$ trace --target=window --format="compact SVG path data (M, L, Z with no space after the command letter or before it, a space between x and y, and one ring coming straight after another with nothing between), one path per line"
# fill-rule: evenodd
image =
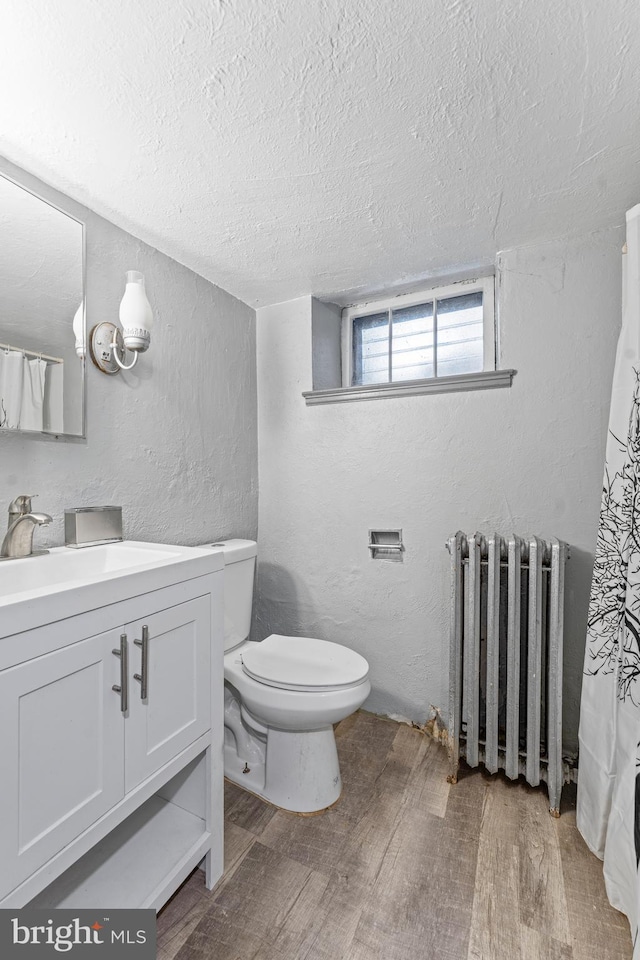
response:
M404 383L408 381L429 380L495 370L494 291L493 277L489 277L348 308L343 311L343 387Z

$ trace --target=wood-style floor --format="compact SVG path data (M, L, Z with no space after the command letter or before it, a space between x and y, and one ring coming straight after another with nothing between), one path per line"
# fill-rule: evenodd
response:
M202 872L196 871L158 916L158 957L163 960L429 960L624 960L632 956L628 921L607 903L600 862L589 852L577 831L569 787L561 818L555 821L548 812L546 791L467 769L455 786L446 784L447 761L444 749L417 730L360 712L342 723L336 731L344 785L340 803L320 816L302 817L279 811L231 784L226 784L225 875L213 891L205 891Z

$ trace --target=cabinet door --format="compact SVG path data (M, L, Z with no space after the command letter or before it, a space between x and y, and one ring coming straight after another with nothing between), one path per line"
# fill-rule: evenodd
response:
M80 641L0 672L0 766L2 782L0 793L0 896L9 892L112 807L123 795L124 720L118 695L111 686L120 682L120 661L111 651L119 648L120 631L114 630ZM52 625L52 631L66 628L62 625Z
M125 746L125 787L126 793L156 771L208 730L210 725L210 616L210 596L204 596L153 614L125 627L130 645L129 717L126 723ZM143 638L143 627L148 636L146 657L140 644ZM146 692L135 676L144 677L146 671Z

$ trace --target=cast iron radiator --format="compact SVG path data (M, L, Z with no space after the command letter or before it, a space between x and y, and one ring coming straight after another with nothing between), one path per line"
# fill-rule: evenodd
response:
M502 768L511 780L523 774L532 786L546 780L551 814L559 817L560 797L565 776L562 755L562 691L564 568L569 555L568 545L556 539L487 536L477 533L469 537L460 532L447 541L451 566L451 610L449 728L450 782L456 783L460 757L473 767L482 762L491 774Z

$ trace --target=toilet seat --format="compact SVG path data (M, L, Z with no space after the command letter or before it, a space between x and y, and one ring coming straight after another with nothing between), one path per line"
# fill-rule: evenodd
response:
M312 638L293 637L273 634L259 643L248 645L241 654L243 672L257 682L277 688L298 691L327 691L338 690L363 683L368 678L369 668L367 661L356 652L339 644Z

